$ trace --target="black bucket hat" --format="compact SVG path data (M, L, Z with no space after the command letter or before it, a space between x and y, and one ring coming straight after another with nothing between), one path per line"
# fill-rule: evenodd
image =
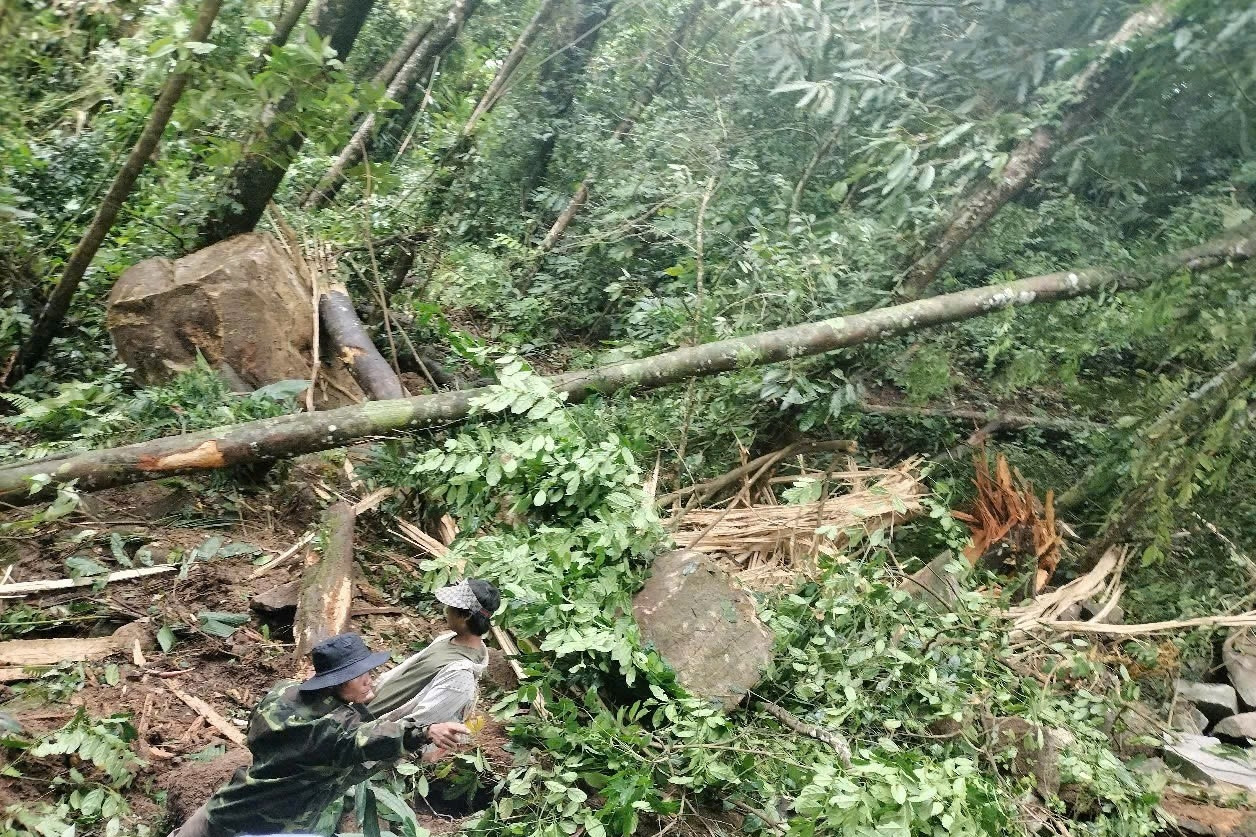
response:
M311 653L316 675L302 683L297 687L302 691L311 691L343 684L385 663L391 657L388 652L371 652L357 633L346 633L326 639L314 646Z

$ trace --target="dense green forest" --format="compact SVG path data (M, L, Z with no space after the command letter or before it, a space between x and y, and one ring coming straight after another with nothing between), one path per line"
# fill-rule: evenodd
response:
M308 612L273 624L249 600L281 581L319 585L292 555L335 552L329 505L356 503L356 629L396 651L427 636L431 589L466 574L492 579L504 593L500 642L511 675L484 688L493 740L438 765L405 764L371 779L385 832L520 835L1242 834L1256 817L1256 757L1216 716L1189 730L1182 695L1200 684L1231 688L1254 711L1234 666L1256 620L1256 283L1256 6L1242 0L276 0L4 0L0 10L0 595L0 835L165 834L179 815L176 775L238 750L194 702L240 721L270 681L293 674L292 645ZM711 703L633 611L655 559L677 545L697 549L749 592L772 652L746 700ZM1163 727L1214 740L1242 778L1224 784L1164 743ZM137 622L144 642L83 652ZM21 583L66 578L78 586L24 590ZM358 798L356 831L378 834ZM940 595L925 578L953 573Z

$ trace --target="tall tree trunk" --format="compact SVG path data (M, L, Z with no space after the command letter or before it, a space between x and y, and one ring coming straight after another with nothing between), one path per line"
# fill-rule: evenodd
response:
M561 122L567 114L583 81L584 73L595 50L602 29L616 0L576 0L575 12L560 22L557 33L558 51L542 68L538 82L539 96L538 123L545 135L526 150L522 158L520 191L524 201L545 177L553 153Z
M934 240L929 250L912 264L905 273L901 290L904 296L914 298L920 296L954 254L1004 206L1023 192L1046 168L1059 146L1105 110L1111 100L1120 62L1115 59L1116 53L1136 38L1149 36L1164 28L1171 21L1166 2L1159 0L1149 7L1135 12L1106 43L1101 55L1093 61L1073 80L1074 103L1063 110L1058 126L1041 126L1028 138L1014 148L997 182L981 186L967 196Z
M295 0L284 12L275 25L275 30L263 51L255 60L251 69L251 74L256 74L264 67L271 52L284 46L309 5L309 0Z
M200 238L204 246L253 229L277 191L289 167L299 153L305 136L291 126L291 120L296 119L297 95L291 92L264 118L259 134L232 170L222 203L201 227ZM330 46L342 60L348 55L375 0L324 0L315 11L313 25L318 35L329 39Z
M491 111L504 95L507 85L520 65L536 36L553 10L556 0L542 0L531 19L525 26L462 129L453 147L444 154L431 184L426 190L426 197L417 227L420 231L437 221L446 211L451 188L465 165L471 159L475 144L475 131L480 121ZM413 266L417 253L416 247L412 244L400 247L394 259L385 291L388 298L400 289Z
M399 101L408 99L426 72L431 69L435 60L453 43L469 15L474 11L479 0L455 0L445 13L435 22L432 30L405 62L387 87L386 95L390 100ZM304 208L322 207L329 204L344 184L347 171L362 160L371 151L378 132L406 120L404 107L394 123L394 117L385 114L381 125L376 113L368 114L321 180L307 196L303 203Z
M548 382L575 403L596 393L657 388L690 378L810 356L1027 305L1070 299L1116 288L1133 290L1182 269L1199 270L1256 257L1256 223L1227 235L1124 272L1102 266L1035 277L999 285L976 288L856 314L680 349L651 357L553 376ZM374 436L448 425L468 416L472 400L490 391L484 388L373 402L316 413L295 414L113 448L50 458L0 467L0 502L21 505L54 496L58 484L75 479L78 490L93 490L340 447Z
M192 63L191 58L178 62L175 72L168 76L154 104L146 125L111 184L90 224L73 251L31 332L5 376L4 385L11 385L43 357L54 336L58 333L78 286L134 187L143 169L156 150L162 135L188 82ZM202 0L197 16L187 35L188 41L204 42L208 40L215 19L221 7L221 0Z
M645 86L641 88L625 115L617 125L610 138L612 145L618 144L628 135L675 71L678 53L705 4L707 0L695 0L683 14L667 44L662 60ZM523 282L525 286L539 268L541 258L552 250L561 239L570 224L588 200L592 175L586 174L538 247L537 256Z

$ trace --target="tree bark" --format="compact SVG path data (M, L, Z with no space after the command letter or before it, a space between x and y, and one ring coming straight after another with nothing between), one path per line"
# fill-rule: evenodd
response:
M323 324L330 338L338 349L340 357L369 398L376 400L388 400L404 398L406 394L396 373L377 349L356 313L352 301L343 285L334 284L324 289L319 298L319 309Z
M207 218L200 231L201 246L205 246L253 229L277 191L289 167L299 153L306 137L290 123L296 118L297 95L289 92L264 119L258 135L230 173L222 204ZM313 24L319 35L327 39L341 61L348 55L375 0L324 0L315 13Z
M435 20L428 20L411 29L406 37L372 79L372 83L383 86L386 90L407 62L431 32L435 24Z
M540 29L553 10L555 0L542 0L532 18L522 31L462 129L456 142L443 156L431 186L426 189L426 196L417 226L420 231L437 220L445 213L451 189L458 175L469 159L475 144L474 133L479 121L492 110L505 93L506 86L522 61ZM417 256L417 247L412 244L401 246L394 259L385 291L388 298L402 288Z
M539 95L538 122L545 135L526 151L523 157L520 190L524 201L545 177L558 135L558 124L569 111L600 36L601 29L609 15L615 0L578 0L578 12L560 24L557 35L560 51L543 66L538 81Z
M434 62L455 40L467 18L475 10L478 0L455 0L434 25L431 30L401 67L386 89L388 99L399 101L407 98ZM378 114L370 113L366 117L323 177L305 198L302 206L307 209L328 206L344 183L349 169L363 160L372 149L377 134ZM382 131L394 122L386 115Z
M294 0L291 6L286 9L275 25L275 30L263 51L255 60L250 73L255 74L265 67L267 59L272 51L284 46L309 5L309 0Z
M667 44L663 60L649 81L638 93L626 114L617 125L610 138L612 145L618 144L630 133L645 111L652 103L672 75L676 65L678 53L707 0L695 0L683 14ZM562 238L570 224L587 202L593 175L586 174L538 247L535 260L527 273L521 280L521 285L526 287L539 268L541 259L553 249Z
M1136 289L1180 270L1200 270L1256 257L1256 224L1250 224L1199 246L1170 254L1126 271L1105 267L1092 267L981 287L855 314L709 343L594 369L567 373L548 378L550 384L574 403L598 393L657 388L691 378L805 357L991 314L1006 309L1081 297L1107 289ZM320 412L289 415L107 449L49 458L0 467L0 503L21 505L54 496L58 485L75 479L78 490L92 490L342 447L369 437L451 424L468 416L472 399L489 390L473 389L363 404Z
M1165 27L1172 19L1164 2L1157 1L1149 7L1135 12L1106 43L1101 55L1085 67L1073 81L1074 103L1064 108L1058 127L1041 126L1028 138L1014 148L997 182L981 186L967 196L935 239L929 250L907 269L900 292L909 299L920 296L954 254L980 229L1006 205L1033 183L1047 166L1060 145L1106 108L1109 103L1119 63L1114 55L1134 39L1148 36Z
M312 648L320 641L345 632L348 626L353 595L354 537L355 514L352 505L340 501L327 509L324 518L321 545L308 553L301 579L293 630L296 660L304 663Z
M176 71L168 76L154 104L145 127L115 177L89 225L66 264L59 280L51 293L26 342L9 368L2 384L11 386L41 359L60 328L80 283L101 245L111 229L145 166L154 153L189 80L192 59L176 64ZM222 0L202 0L197 16L187 35L187 41L207 42Z

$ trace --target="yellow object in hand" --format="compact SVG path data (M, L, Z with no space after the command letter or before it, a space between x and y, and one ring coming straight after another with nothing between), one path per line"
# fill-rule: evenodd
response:
M486 724L486 720L481 714L468 719L465 723L465 725L472 735L477 735L482 731Z

